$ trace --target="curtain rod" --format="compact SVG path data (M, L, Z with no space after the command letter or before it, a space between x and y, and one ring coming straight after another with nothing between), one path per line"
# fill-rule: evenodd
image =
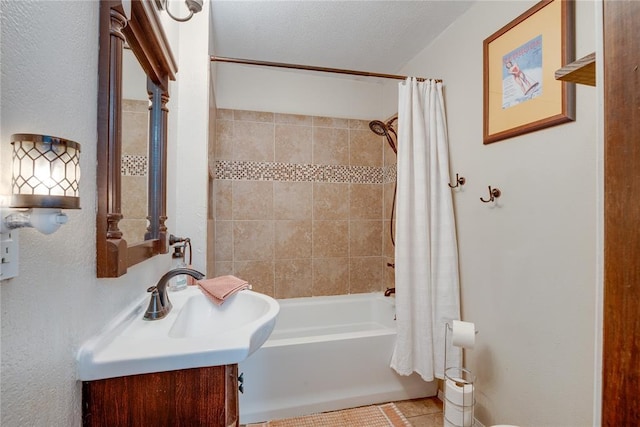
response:
M301 70L314 71L361 76L393 79L400 80L406 80L408 76L390 74L376 73L361 71L322 67L274 62L253 60L215 56L211 56L210 59L213 62L222 62L249 65L253 65L270 67L285 68ZM428 79L419 77L417 81L424 81ZM443 81L440 79L432 79L439 83Z

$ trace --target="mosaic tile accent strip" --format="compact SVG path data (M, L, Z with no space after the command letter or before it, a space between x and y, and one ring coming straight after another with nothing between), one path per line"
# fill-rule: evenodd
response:
M385 166L383 169L383 181L381 181L385 184L395 182L397 178L397 165L393 164L391 165Z
M282 181L299 182L351 183L368 184L382 184L391 176L395 179L395 165L393 173L387 173L385 168L379 167L336 165L294 164L287 163L217 160L215 164L215 179L222 180Z
M147 163L147 156L133 155L123 155L121 159L121 175L126 176L146 176L148 168Z

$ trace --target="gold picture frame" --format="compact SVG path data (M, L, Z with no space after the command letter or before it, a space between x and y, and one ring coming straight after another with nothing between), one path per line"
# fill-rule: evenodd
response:
M554 76L555 71L574 60L574 2L570 0L543 0L483 41L483 143L487 144L575 120L575 84L556 80Z

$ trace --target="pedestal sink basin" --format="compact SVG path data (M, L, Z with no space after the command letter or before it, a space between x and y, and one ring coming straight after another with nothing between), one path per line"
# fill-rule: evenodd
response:
M248 290L241 291L229 298L220 306L212 304L197 286L190 286L185 290L169 294L174 309L163 319L150 321L141 319L149 301L148 293L130 308L125 310L100 333L89 340L81 347L77 355L78 377L84 381L147 373L239 363L263 345L272 332L279 309L278 302L271 297Z

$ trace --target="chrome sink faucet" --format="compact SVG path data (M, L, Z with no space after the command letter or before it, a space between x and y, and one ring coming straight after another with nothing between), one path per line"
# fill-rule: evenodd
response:
M158 320L163 318L170 312L172 305L169 299L167 288L170 279L176 276L186 274L198 280L204 279L205 275L199 271L187 268L177 268L167 272L161 277L156 285L147 289L148 292L151 292L151 299L148 307L143 317L144 320Z

